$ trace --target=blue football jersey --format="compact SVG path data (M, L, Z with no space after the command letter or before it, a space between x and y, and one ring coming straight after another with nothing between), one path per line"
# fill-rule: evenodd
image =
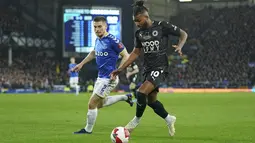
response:
M74 64L70 63L69 66L69 73L70 77L78 77L78 72L72 71L71 72L72 68L73 68L78 64Z
M98 71L98 77L101 78L110 78L110 73L114 70L116 69L116 65L119 55L125 48L125 47L121 42L121 41L111 34L108 34L108 35L100 39L101 38L97 38L95 44L95 50L96 60Z

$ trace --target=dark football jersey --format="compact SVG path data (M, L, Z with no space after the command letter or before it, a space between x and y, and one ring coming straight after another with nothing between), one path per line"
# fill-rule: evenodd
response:
M168 39L169 35L178 36L180 36L180 29L176 26L164 21L154 21L151 27L147 28L142 28L136 31L135 36L136 39L135 44L135 48L142 48L144 52L144 72L147 72L160 69L166 69L168 66L167 47L168 49Z

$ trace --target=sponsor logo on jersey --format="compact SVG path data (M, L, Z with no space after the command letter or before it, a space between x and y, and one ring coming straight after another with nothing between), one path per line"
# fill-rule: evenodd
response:
M96 52L95 55L98 56L108 56L108 52Z
M141 42L144 50L144 53L152 53L158 51L159 51L159 46L160 42L157 40L153 40L155 41L151 41Z

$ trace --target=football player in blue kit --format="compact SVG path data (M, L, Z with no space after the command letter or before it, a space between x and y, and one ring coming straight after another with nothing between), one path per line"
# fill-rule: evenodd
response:
M98 16L94 18L93 23L94 27L94 31L97 37L94 50L89 53L86 58L84 58L82 62L77 65L73 68L73 71L79 71L83 66L83 65L96 58L96 62L98 70L98 77L95 83L94 90L88 104L87 123L85 127L78 131L73 134L91 134L98 114L98 109L107 106L111 105L120 101L125 101L133 107L132 94L122 95L109 96L110 92L115 88L119 81L118 77L114 79L110 79L110 73L116 69L116 63L120 54L122 58L120 66L128 59L129 55L125 47L120 40L113 35L107 32L107 25L105 17Z
M75 63L75 59L76 58L72 57L70 59L71 64L70 62L68 71L69 75L69 81L70 87L76 90L76 97L79 93L79 87L80 89L79 84L79 73L76 71L72 71L72 70L77 64Z

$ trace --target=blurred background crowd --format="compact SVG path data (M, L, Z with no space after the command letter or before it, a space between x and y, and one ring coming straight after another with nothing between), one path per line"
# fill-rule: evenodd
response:
M184 68L176 68L176 65L172 64L170 70L171 74L170 80L173 84L178 85L186 86L203 84L210 87L212 86L217 87L221 86L228 87L228 86L235 87L245 86L245 85L249 84L249 68L248 63L252 52L255 51L254 41L255 33L255 24L254 26L255 19L250 18L255 14L255 6L237 6L239 7L229 8L215 9L211 7L206 7L200 11L194 12L196 11L184 12L171 20L176 23L188 31L190 37L195 44L190 43L186 45L186 49L195 50L194 54L190 56L189 61Z

